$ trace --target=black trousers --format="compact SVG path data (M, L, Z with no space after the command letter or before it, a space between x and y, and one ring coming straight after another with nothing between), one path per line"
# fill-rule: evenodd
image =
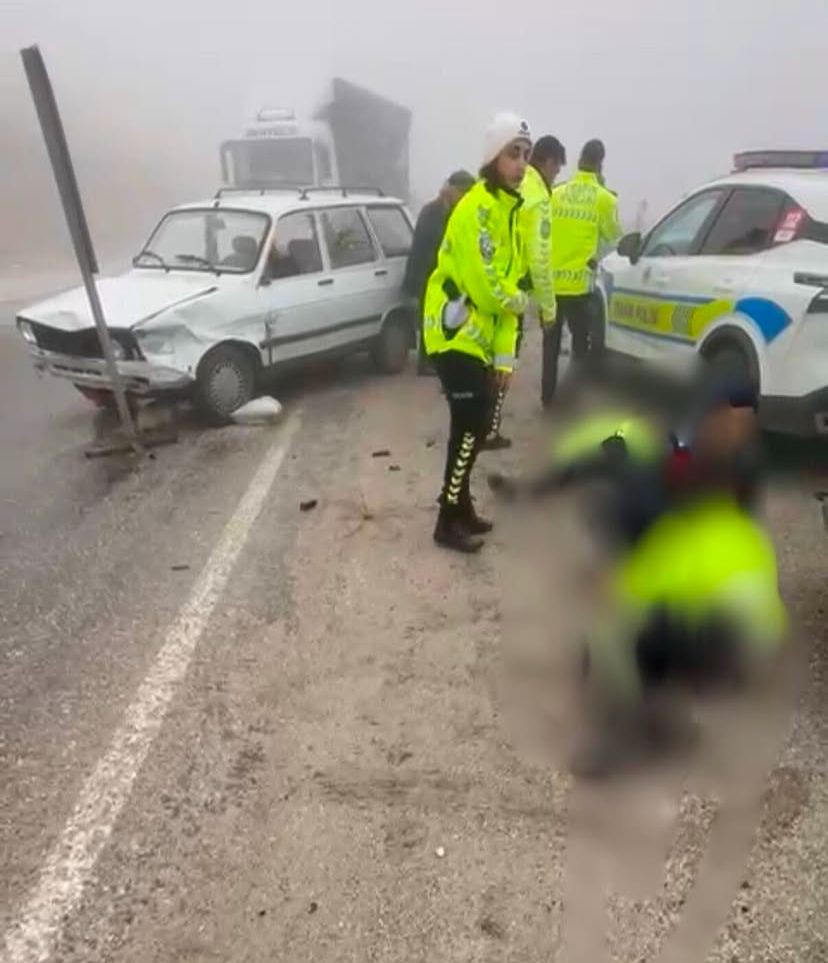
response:
M490 390L490 415L487 436L490 437L499 435L502 422L503 407L506 394L505 390L492 386ZM515 358L519 359L524 338L524 316L519 316L515 353Z
M444 511L460 517L470 506L470 477L480 447L489 425L491 406L491 370L481 361L463 353L451 350L431 357L443 387L450 411L450 430L440 503Z
M559 358L564 323L568 325L572 340L572 358L575 363L585 360L590 351L596 325L594 318L594 299L591 293L580 295L558 295L557 300L557 317L554 324L544 327L543 336L542 382L541 395L542 404L547 405L552 401L557 387Z

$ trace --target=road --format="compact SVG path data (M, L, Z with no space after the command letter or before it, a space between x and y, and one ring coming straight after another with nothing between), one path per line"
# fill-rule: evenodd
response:
M768 510L797 637L784 674L761 700L707 719L705 753L599 790L572 784L560 749L567 731L565 638L574 628L573 513L561 505L536 529L555 585L545 643L531 650L510 606L519 570L518 526L505 519L482 556L462 559L434 550L430 537L445 428L442 402L431 379L375 377L361 360L314 373L279 390L287 415L279 428L182 429L181 440L149 461L83 459L94 426L90 408L69 386L35 377L13 330L0 327L0 586L0 930L2 963L30 961L392 961L709 960L713 963L815 963L828 959L828 750L825 601L826 538L812 494L824 477L800 478L772 495ZM489 458L501 467L517 464L538 427L532 388L538 345L533 337L507 417L517 449Z

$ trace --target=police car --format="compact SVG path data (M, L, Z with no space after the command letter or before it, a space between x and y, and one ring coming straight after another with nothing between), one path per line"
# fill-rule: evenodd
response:
M627 234L600 266L599 285L605 308L607 348L638 359L667 360L701 355L705 360L748 376L759 390L761 419L765 428L801 435L828 435L828 152L766 151L737 154L733 173L692 192L645 235Z

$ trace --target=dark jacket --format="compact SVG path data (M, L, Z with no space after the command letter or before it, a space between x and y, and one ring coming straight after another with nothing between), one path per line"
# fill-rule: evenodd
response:
M446 228L449 213L442 199L438 198L423 206L417 219L403 283L404 293L422 303L427 283L437 264L438 254Z

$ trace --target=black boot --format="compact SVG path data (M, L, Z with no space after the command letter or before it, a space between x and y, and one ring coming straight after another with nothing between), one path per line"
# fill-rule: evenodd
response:
M495 451L509 449L512 445L512 441L498 433L488 436L479 448L483 451Z
M433 537L435 542L440 546L466 554L474 554L482 548L484 543L482 539L471 533L464 523L463 518L456 509L452 511L442 506L439 514Z
M475 509L473 500L469 497L462 501L462 523L468 533L478 536L487 534L492 531L494 526L492 522L478 515Z

